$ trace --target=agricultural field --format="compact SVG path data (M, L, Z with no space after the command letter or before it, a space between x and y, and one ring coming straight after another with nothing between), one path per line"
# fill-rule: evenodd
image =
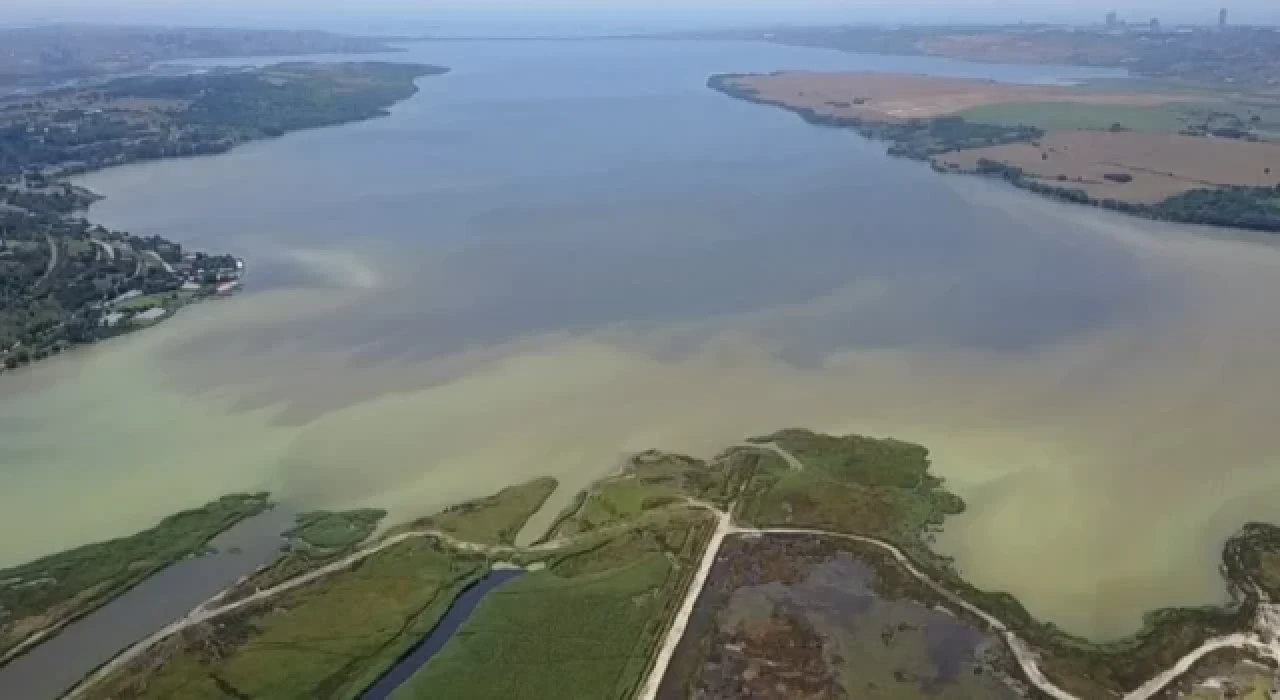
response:
M1112 199L1126 202L1152 204L1189 191L1227 185L1270 188L1280 182L1280 144L1206 138L1166 133L1061 131L1049 133L1035 142L1011 144L952 152L933 157L935 165L946 170L977 171L983 161L992 161L1021 170L1025 176L1066 188L1082 190L1095 199ZM1107 175L1124 176L1111 180Z
M727 539L661 688L660 700L685 700L689 698L807 698L881 700L936 698L940 700L1010 700L1023 697L1023 687L1001 640L978 623L938 607L944 603L876 548L821 537L765 535Z
M1190 116L1183 105L1137 106L1117 104L1088 104L1064 102L1012 102L984 105L964 110L955 114L969 121L1010 126L1023 125L1034 126L1047 131L1066 130L1104 131L1116 128L1135 131L1176 132L1186 127Z
M530 572L488 594L445 648L393 695L394 700L438 698L510 698L558 700L563 698L628 699L638 688L693 572L714 522L708 514L691 511L551 557L543 570Z
M734 86L753 92L760 101L784 105L791 108L809 108L823 114L878 120L920 119L961 114L966 110L1008 103L1018 105L1052 103L1074 106L1093 106L1109 109L1153 107L1178 104L1193 99L1183 95L1140 92L1096 91L1073 87L1016 84L912 74L859 72L839 72L825 73L796 71L734 77Z

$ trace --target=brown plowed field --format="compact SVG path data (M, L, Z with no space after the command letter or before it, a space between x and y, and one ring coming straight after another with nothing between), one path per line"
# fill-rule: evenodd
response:
M735 79L734 84L755 89L761 98L795 107L807 107L823 114L860 117L882 121L900 119L933 117L958 112L978 106L1001 103L1060 102L1107 105L1152 106L1188 100L1184 97L1146 93L1093 93L1070 87L1008 84L988 81L909 74L863 72L784 72L775 74L743 76Z
M1062 131L1050 133L1036 143L1019 143L947 153L934 158L935 163L965 170L976 169L979 160L987 159L1022 168L1025 173L1073 189L1082 189L1095 198L1144 203L1154 203L1189 190L1222 185L1264 186L1280 184L1280 144L1185 136L1176 134L1132 132ZM1125 173L1133 178L1131 182L1119 183L1104 179L1107 173Z

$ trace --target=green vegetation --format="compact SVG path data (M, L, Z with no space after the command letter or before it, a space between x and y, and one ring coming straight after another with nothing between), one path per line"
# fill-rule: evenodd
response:
M985 105L958 112L958 116L968 121L1005 126L1028 125L1044 130L1116 130L1117 125L1124 130L1170 132L1177 132L1186 125L1186 113L1181 105L1166 105L1149 107L1061 102L1031 102L1027 103L1006 103Z
M140 327L133 314L159 307L171 313L183 305L212 294L218 284L239 279L241 263L228 255L185 254L180 245L156 236L144 238L91 225L82 216L97 196L64 180L68 176L120 164L171 157L221 153L247 141L385 115L387 107L416 93L415 79L445 71L439 67L408 64L376 63L322 64L286 63L253 70L231 69L191 75L127 77L96 86L64 89L25 97L0 98L0 373L61 352L71 346L107 338Z
M386 511L378 509L362 509L358 510L336 512L322 511L304 513L297 516L297 525L291 530L286 535L308 547L323 550L345 549L356 545L367 539L376 529L379 523L386 515Z
M720 462L711 465L691 457L650 450L632 457L621 474L601 480L579 495L550 528L547 539L568 537L633 522L646 513L693 498L727 506L726 480L728 473Z
M494 545L512 545L523 526L542 506L559 485L554 478L540 478L520 485L509 487L494 495L453 506L439 514L414 521L406 528L413 529L439 529L467 542Z
M186 700L220 700L250 697L259 700L355 699L438 622L454 599L487 571L483 557L446 550L427 538L408 540L369 557L359 566L282 595L277 598L194 628L154 650L151 654L88 690L87 699L98 700L182 698Z
M765 460L741 458L736 467L750 472L735 516L741 521L759 526L808 527L882 538L917 556L932 556L928 547L929 536L948 516L964 511L964 501L942 488L942 480L930 474L927 450L921 446L891 439L877 439L858 436L832 437L794 429L751 440L755 442L773 442L796 457L806 468L795 471L775 456Z
M943 489L941 480L929 474L927 452L920 446L889 439L881 440L857 436L831 437L800 430L787 430L752 441L777 444L798 458L806 469L790 470L781 460L748 458L743 449L733 454L731 464L746 485L735 515L741 522L764 526L805 527L874 537L896 544L924 571L962 598L1001 619L1038 651L1047 677L1083 699L1121 697L1211 637L1248 628L1254 609L1253 583L1280 592L1280 528L1258 525L1248 526L1225 546L1227 579L1238 601L1226 607L1161 609L1147 614L1143 630L1127 639L1099 644L1069 635L1053 625L1036 620L1016 598L1006 593L982 591L963 579L948 560L931 551L931 535L949 516L964 511L964 501Z
M0 658L33 635L53 629L96 609L175 561L202 553L211 539L242 520L258 514L271 507L266 494L238 494L228 496L199 508L181 512L166 518L154 527L134 535L85 546L39 559L30 563L0 571L0 631Z
M604 541L553 556L545 570L527 574L489 593L447 646L394 694L396 700L423 698L523 698L529 700L572 698L630 699L640 684L692 574L712 525L708 515L692 513L661 524L644 526Z
M1280 208L1275 205L1280 192L1280 186L1275 187L1230 187L1193 190L1167 199L1151 207L1151 214L1157 218L1182 222L1280 232Z
M1032 617L1013 595L976 589L930 547L936 529L966 506L930 473L928 451L909 442L854 436L832 437L793 428L750 440L760 446L731 448L711 462L653 451L635 456L620 473L592 485L557 521L549 545L525 549L509 547L517 532L556 487L553 479L539 479L398 528L446 530L464 541L491 543L490 554L529 568L531 572L489 593L451 641L396 692L398 700L427 697L630 698L637 688L694 572L716 519L687 500L734 505L734 518L743 525L807 528L866 536L895 544L921 569L953 594L999 618L1035 649L1047 677L1081 698L1119 698L1212 637L1249 628L1261 593L1280 596L1280 527L1247 525L1224 548L1224 571L1235 601L1229 606L1163 609L1149 613L1139 634L1103 644L1077 638ZM90 698L340 698L353 698L376 680L441 618L452 600L492 566L484 554L428 536L409 538L339 572L187 631L154 649L91 690ZM300 545L225 598L228 602L288 579L351 551L383 517L380 511L304 514L293 534ZM862 546L860 557L876 566L882 592L930 606L956 603L913 577L882 550ZM781 559L733 565L745 573L764 567L784 577L790 565ZM854 546L815 534L806 540L821 550ZM799 469L773 449L775 445L800 463ZM788 544L779 556L801 551Z

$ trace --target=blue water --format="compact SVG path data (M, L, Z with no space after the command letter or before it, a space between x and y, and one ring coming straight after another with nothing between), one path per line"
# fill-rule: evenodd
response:
M407 681L450 641L454 635L488 593L499 586L523 574L522 570L496 570L463 593L454 603L444 617L428 635L381 678L363 694L362 700L385 700L398 688Z

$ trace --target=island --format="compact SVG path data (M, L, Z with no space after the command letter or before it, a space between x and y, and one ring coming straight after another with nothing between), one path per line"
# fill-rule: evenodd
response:
M1229 605L1152 611L1143 629L1127 639L1094 644L1033 618L1012 595L976 589L932 545L934 534L967 505L932 474L928 449L899 440L788 429L742 441L707 459L652 450L633 455L621 469L580 492L541 535L522 545L516 535L559 486L553 479L537 479L411 522L387 526L380 510L302 514L278 559L96 670L68 698L355 698L520 697L524 698L869 697L1054 698L1061 700L1174 697L1227 698L1274 681L1280 649L1280 527L1248 524L1223 545L1222 567ZM23 574L33 592L63 579Z
M1014 185L1042 195L1160 220L1280 232L1280 94L1256 91L1238 94L1186 86L1162 90L1140 83L1114 83L1071 86L1021 85L910 74L853 72L837 73L780 72L769 74L725 74L710 76L707 86L732 97L786 109L815 125L853 129L865 137L889 142L888 154L927 162L939 173L962 173L999 177Z
M416 79L447 72L436 66L378 62L351 63L284 63L261 68L212 70L180 75L119 78L102 84L0 99L0 373L70 348L155 324L192 302L233 293L241 284L246 261L232 255L189 251L170 239L109 230L84 218L96 195L67 181L73 175L122 164L158 159L223 153L243 143L300 130L382 117L390 106L417 93Z

